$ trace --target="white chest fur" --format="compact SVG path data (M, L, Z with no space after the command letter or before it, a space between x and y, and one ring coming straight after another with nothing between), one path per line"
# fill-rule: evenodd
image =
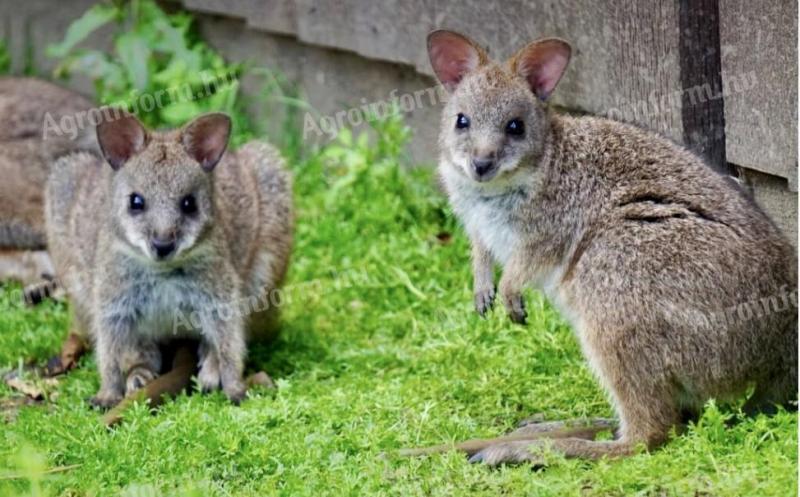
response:
M519 237L513 225L506 214L498 209L494 203L478 198L468 202L464 202L455 209L471 239L478 239L488 250L496 261L502 265L506 264L517 246Z
M197 296L196 290L178 279L162 278L151 286L150 294L142 295L138 298L138 311L140 318L135 324L136 333L142 335L149 335L159 339L178 333L175 325L178 312L189 313L198 311L201 303ZM195 335L201 330L188 330L190 335Z
M456 214L463 224L472 242L479 240L497 262L505 267L513 253L524 250L524 255L534 268L525 284L541 290L561 313L575 328L580 335L584 327L584 320L573 308L563 292L562 282L570 251L565 254L565 259L554 263L537 259L540 255L528 247L520 247L532 226L523 224L536 222L532 219L522 219L513 213L519 212L519 202L525 202L533 188L537 188L535 181L509 181L491 188L477 186L445 164L440 169L451 204Z
M203 331L201 327L195 325L202 313L211 310L217 302L199 281L195 273L179 268L171 270L158 270L145 265L136 265L120 278L121 282L104 305L104 313L111 321L126 323L131 327L129 331L137 335L156 339L173 338L180 336L198 337Z
M513 200L507 195L501 192L493 194L477 189L456 174L449 171L446 167L443 176L454 211L463 224L471 240L479 240L501 266L506 264L517 247L520 238L518 229L510 215L511 209L508 203Z

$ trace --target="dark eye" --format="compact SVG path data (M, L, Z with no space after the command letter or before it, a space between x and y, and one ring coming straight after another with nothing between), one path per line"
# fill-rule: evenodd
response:
M521 120L517 119L513 119L507 123L505 132L510 135L519 136L524 134L524 124Z
M196 200L194 196L190 194L182 198L180 204L180 208L181 212L185 215L194 215L197 211L197 205Z
M138 213L144 211L145 207L145 200L140 194L136 193L132 193L129 198L129 208L131 213Z
M461 113L457 114L456 127L458 129L464 129L469 127L470 125L470 119Z

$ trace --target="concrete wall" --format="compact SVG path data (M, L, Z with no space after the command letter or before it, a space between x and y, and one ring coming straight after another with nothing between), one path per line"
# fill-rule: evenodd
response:
M49 44L62 41L69 25L96 2L92 0L26 0L22 2L14 0L0 0L0 37L8 46L12 55L12 73L21 74L29 64L40 76L49 77L56 64L54 60L46 56L46 49ZM110 29L100 29L87 40L87 46L106 49L111 47ZM76 76L68 83L72 88L90 96L93 91L92 82L87 78Z
M754 2L742 0L722 0L720 4L721 16L722 70L733 77L738 76L754 80L755 86L749 91L732 91L725 99L726 137L728 160L736 164L765 173L787 178L792 191L797 192L797 77L797 1L790 0Z
M553 103L565 109L615 117L647 127L704 153L702 136L698 146L688 137L697 130L687 129L687 101L722 98L724 106L724 157L754 192L754 196L792 240L797 240L797 0L770 0L755 3L742 0L721 0L716 3L722 87L705 92L704 82L689 88L681 77L681 11L687 5L708 5L712 2L558 0L553 2L522 0L491 2L480 0L415 0L375 2L367 0L239 0L223 3L213 0L182 0L189 9L210 14L201 21L204 36L234 60L243 56L256 62L279 67L301 85L308 100L325 116L362 103L385 99L394 90L396 95L425 89L434 83L425 48L425 34L435 28L462 30L490 49L493 57L505 58L529 41L545 35L567 38L575 47L572 63L554 96ZM435 140L440 113L438 106L427 105L408 114L408 122L416 132L410 151L415 161L434 162L436 155ZM707 13L702 11L688 13L700 17L701 30Z
M342 110L426 90L435 85L423 43L429 30L441 27L463 31L490 48L493 57L507 57L530 40L544 35L565 37L574 45L573 62L555 94L554 103L568 110L613 116L637 123L703 151L692 139L687 95L703 88L687 88L680 53L687 48L680 29L687 5L709 5L708 0L702 2L583 0L509 0L501 2L474 0L243 0L182 0L183 5L196 13L203 37L230 60L248 60L256 65L277 68L300 87L304 96L321 116L334 116ZM742 0L720 0L712 4L718 9L719 45L724 93L724 154L754 191L755 197L794 241L797 236L797 1L769 0L755 3ZM0 0L0 36L9 40L17 58L32 47L35 66L48 70L54 64L42 55L47 43L60 40L69 23L93 3L89 0L27 0L24 4L11 0ZM440 107L424 97L405 115L415 134L408 152L415 163L434 164ZM279 122L280 106L251 109L262 122ZM89 43L107 47L109 34L100 32ZM260 81L252 76L244 81L245 91L257 91ZM72 83L83 92L91 92L91 85L83 79ZM326 137L309 134L309 142L325 141Z
M257 66L276 68L301 87L303 97L316 111L313 118L318 124L322 116L334 119L345 109L356 108L366 103L389 102L391 95L404 95L436 87L434 79L407 66L389 62L367 59L350 52L301 43L291 36L270 34L247 29L242 21L220 17L201 17L199 24L203 37L230 60L246 60ZM413 130L414 136L408 151L413 162L435 164L440 105L432 105L427 97L421 100L422 105L405 114L406 122ZM255 108L251 111L263 122L277 122L281 119L267 113L280 111L280 106L271 105L266 108ZM244 91L257 92L264 81L255 76L243 79ZM328 136L309 131L306 136L310 143L321 143L328 140ZM355 129L368 129L365 123Z

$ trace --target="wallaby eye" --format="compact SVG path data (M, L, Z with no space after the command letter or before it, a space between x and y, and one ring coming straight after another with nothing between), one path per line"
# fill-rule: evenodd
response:
M129 209L131 213L138 213L144 211L145 207L145 200L140 194L136 193L132 193L129 198Z
M197 211L197 205L195 197L190 194L182 198L180 202L180 208L181 212L185 215L194 215Z
M470 119L461 113L457 114L456 127L458 129L465 129L469 127L470 125Z
M513 119L507 123L505 132L510 135L516 136L520 136L524 134L524 124L521 120L517 119Z

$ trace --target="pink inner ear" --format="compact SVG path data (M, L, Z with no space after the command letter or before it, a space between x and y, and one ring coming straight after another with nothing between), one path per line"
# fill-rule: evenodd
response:
M201 116L187 126L184 132L183 141L187 153L197 161L206 170L210 172L221 158L227 146L230 130L230 120L225 114L213 114L205 116Z
M453 33L445 32L439 32L432 35L429 42L429 55L432 66L438 78L447 89L452 90L466 74L478 67L480 61L480 57L475 47L466 39Z
M548 43L541 46L534 46L523 57L519 64L518 73L527 79L532 91L543 100L549 97L561 78L569 62L570 53L568 45L559 43Z
M205 136L197 145L196 153L199 162L204 165L214 160L218 157L225 148L227 144L226 137L220 133L215 133Z
M106 159L114 170L118 169L136 153L144 149L146 138L146 131L134 116L127 115L111 121L101 122L97 127L97 136L98 142Z

